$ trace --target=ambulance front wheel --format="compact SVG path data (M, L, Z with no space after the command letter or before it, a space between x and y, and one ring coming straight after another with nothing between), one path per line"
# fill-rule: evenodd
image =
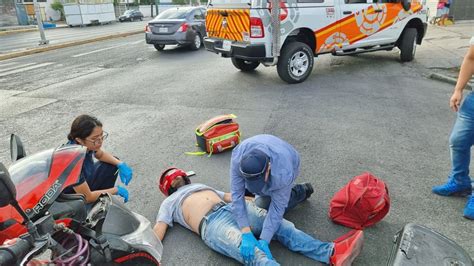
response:
M312 50L307 44L300 42L295 41L284 45L281 51L281 55L277 64L277 70L280 78L286 82L291 84L303 82L311 74L314 62L314 55Z
M258 62L253 61L249 61L232 57L231 59L234 66L244 72L249 72L254 70L258 67L260 63Z
M416 51L417 39L417 30L414 28L406 28L403 33L402 39L401 40L399 44L400 54L400 58L402 62L409 62L413 60L415 56Z

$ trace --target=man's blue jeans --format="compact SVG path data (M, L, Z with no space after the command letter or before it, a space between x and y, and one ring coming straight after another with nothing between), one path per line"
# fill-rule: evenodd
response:
M471 147L474 143L474 93L470 92L465 98L458 112L458 115L450 137L450 148L452 167L449 177L450 179L454 179L457 184L462 185L471 184L471 179L469 175L469 169L471 153Z
M306 198L306 190L304 185L300 184L297 184L293 186L287 208L285 209L285 213L286 212L297 206L299 203L303 202ZM271 202L271 197L269 196L260 196L256 195L255 198L256 205L261 208L268 210L269 206Z
M203 241L212 249L220 253L233 258L243 264L244 262L239 249L241 242L241 232L233 216L231 209L231 204L226 205L207 217L203 224L202 237ZM273 238L291 250L302 254L312 259L328 264L335 243L329 242L322 242L295 228L294 224L287 220L283 219L279 228L276 232ZM247 213L251 229L254 235L260 235L267 212L267 211L261 208L257 207L253 201L246 201ZM255 257L253 265L280 265L274 260L269 260L262 251L256 248Z

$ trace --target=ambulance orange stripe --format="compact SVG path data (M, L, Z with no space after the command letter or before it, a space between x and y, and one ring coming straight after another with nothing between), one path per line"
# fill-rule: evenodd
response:
M240 15L236 17L233 17L233 19L236 23L236 25L240 34L238 35L241 36L244 31L245 33L245 24L243 24L241 19L241 15Z
M239 17L241 12L237 11L233 11L229 17L227 18L229 23L228 29L230 30L234 38L234 40L241 40L242 36L241 38L240 34L243 30L241 26L240 27L240 23L237 18Z
M244 13L243 11L243 16L239 16L238 18L240 21L243 27L244 31L249 32L250 22L250 13L249 11L245 11Z
M212 27L213 21L215 18L214 12L210 11L208 11L208 14L206 20L206 25L207 31L212 37L214 34L214 28Z
M239 32L243 32L244 31L244 27L240 19L240 18L243 14L243 12L239 11L237 12L236 12L235 16L232 16L231 18L236 27Z
M354 17L354 14L347 16L342 19L330 24L329 25L319 29L314 33L319 33L326 30L327 29L334 27L336 27L341 23L345 21Z
M324 44L325 46L324 41L326 38L339 31L347 35L349 39L349 43L351 44L360 40L368 37L373 34L368 35L364 34L359 34L355 36L352 36L356 30L351 28L357 25L350 25L353 23L355 24L355 17L358 13L363 11L358 11L358 12L348 16L325 27L319 29L315 31L317 43L316 51L319 51ZM387 15L389 17L381 27L374 33L379 32L394 24L395 19L398 17L398 13L401 9L396 8L394 10L392 6L386 5L387 9ZM412 12L415 13L422 9L422 5L418 4L412 8ZM373 14L375 11L373 6L370 6L366 11L367 14ZM339 44L334 44L333 48L336 46L342 46Z
M213 17L211 23L211 28L216 31L218 30L217 23L218 19L219 21L219 16L216 11L215 13L214 11Z
M229 22L228 26L229 24L228 28L230 28L232 32L239 31L237 32L242 32L242 30L239 24L240 24L240 22L236 20L236 16L239 16L237 15L235 16L229 16L227 19L228 23Z
M215 12L214 13L214 18L212 23L212 27L213 29L218 31L219 29L218 24L217 24L220 19L220 16L217 11Z

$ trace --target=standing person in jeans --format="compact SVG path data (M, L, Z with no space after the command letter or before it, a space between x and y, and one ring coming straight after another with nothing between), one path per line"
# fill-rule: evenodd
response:
M239 250L242 237L239 227L232 213L231 195L202 184L192 184L185 172L180 169L170 168L164 172L157 181L160 191L167 197L160 206L154 230L159 239L163 240L169 226L173 226L174 221L199 235L208 247L222 254L232 258L243 264L260 265L279 265L274 259L270 258L256 246L254 256L249 260L244 259ZM354 229L334 242L322 242L296 228L293 223L283 219L273 238L291 250L302 254L314 260L333 265L349 265L361 251L363 242L363 231ZM254 201L247 200L245 204L250 227L253 233L260 234L263 229L265 219L267 215L267 211L256 206Z
M254 254L254 248L258 245L270 259L272 256L269 247L270 242L282 222L284 213L309 197L314 192L310 183L298 184L294 185L295 180L299 173L300 159L298 152L289 144L281 139L271 135L262 134L247 139L240 143L232 152L230 172L231 180L231 190L233 202L232 211L242 234L241 253L245 261L251 260ZM262 229L259 233L259 242L253 234L250 225L245 197L246 190L256 195L256 203L258 207L268 210Z
M469 168L471 156L471 148L474 143L474 92L468 93L462 103L463 94L463 90L474 73L474 36L470 41L470 47L463 61L456 86L450 100L450 106L453 111L458 112L456 121L450 137L451 161L452 166L447 183L442 185L433 187L432 191L437 194L443 196L467 195L471 194L464 209L464 217L470 219L474 219L474 197L472 190L471 178L469 175Z
M74 144L81 145L87 148L80 177L78 183L65 190L66 193L74 193L83 194L88 202L94 202L103 193L109 193L114 195L118 195L124 198L124 202L128 201L128 192L123 186L115 186L117 175L119 173L122 183L128 185L132 178L133 172L128 165L102 149L103 142L109 134L102 129L102 123L96 118L85 114L77 117L72 123L70 132L68 135L68 144ZM94 156L98 161L94 163Z

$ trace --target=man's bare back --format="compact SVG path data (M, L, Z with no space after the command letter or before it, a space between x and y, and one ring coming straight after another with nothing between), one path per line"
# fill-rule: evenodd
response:
M195 233L200 234L198 229L200 223L203 218L211 209L214 205L222 201L218 194L211 190L203 190L192 194L185 199L182 204L182 210L185 221L191 228Z

